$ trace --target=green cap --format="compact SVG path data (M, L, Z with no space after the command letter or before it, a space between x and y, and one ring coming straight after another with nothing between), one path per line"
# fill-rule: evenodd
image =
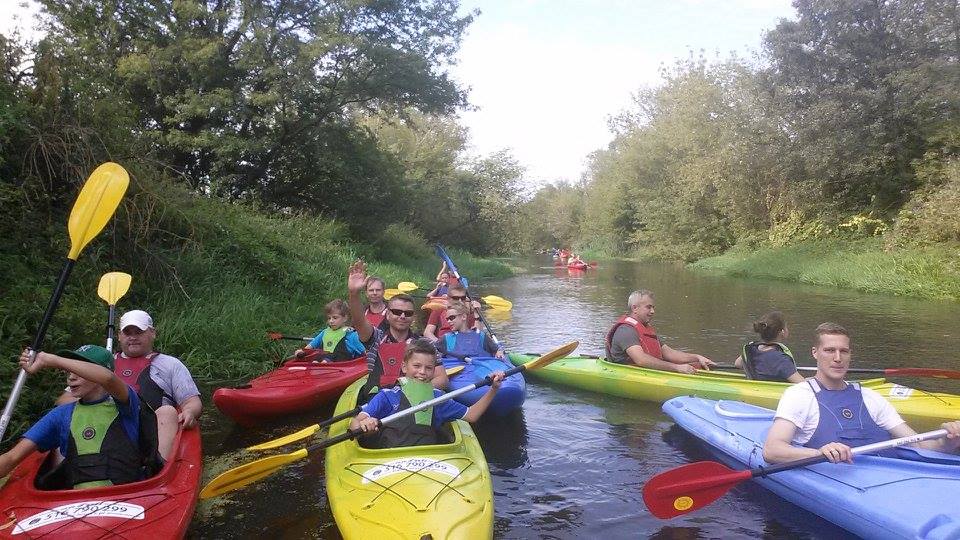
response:
M90 362L101 366L113 371L114 367L114 358L112 353L105 348L97 345L83 345L74 351L70 350L60 350L56 354L63 357Z

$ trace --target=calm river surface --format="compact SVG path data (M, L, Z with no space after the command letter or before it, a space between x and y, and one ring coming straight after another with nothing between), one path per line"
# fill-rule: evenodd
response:
M662 413L658 405L574 390L528 378L528 396L522 412L506 419L476 426L494 481L496 538L655 538L665 539L763 537L842 538L844 531L749 484L739 486L713 504L689 516L665 522L648 514L640 496L643 483L657 472L709 456ZM788 342L800 362L809 365L810 335L819 322L834 320L852 332L856 367L960 367L960 304L914 300L778 282L727 278L689 271L680 266L607 260L598 270L573 274L552 268L549 258L522 261L528 272L501 282L473 285L474 292L499 295L514 301L513 312L487 315L491 324L510 351L543 352L575 339L581 342L579 353L602 353L605 329L624 311L628 293L642 287L657 293L654 325L670 346L700 353L720 362L731 362L750 333L751 322L771 307L784 311L792 334ZM285 468L281 473L211 502L200 503L190 532L194 538L339 538L325 494L322 453ZM207 477L255 458L239 450L245 446L291 432L329 416L330 409L249 432L236 427L207 401L203 422ZM908 384L926 389L960 392L955 382L907 379Z

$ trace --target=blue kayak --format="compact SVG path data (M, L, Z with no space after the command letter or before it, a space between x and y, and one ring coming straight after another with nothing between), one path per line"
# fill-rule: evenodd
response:
M448 369L459 366L464 366L463 370L450 377L450 390L456 390L480 382L487 376L496 371L505 371L514 367L508 360L491 357L475 357L466 361L451 357L443 357L443 366ZM484 416L503 416L522 406L526 396L525 380L520 372L505 378ZM457 401L468 406L477 402L490 388L481 387L456 397Z
M853 465L822 463L755 478L760 485L790 502L864 538L893 538L960 539L960 456L904 447L890 451L897 457L855 456ZM742 470L767 465L762 458L762 447L775 411L735 401L717 401L683 395L664 402L663 411L683 429L706 444L719 460L732 468Z

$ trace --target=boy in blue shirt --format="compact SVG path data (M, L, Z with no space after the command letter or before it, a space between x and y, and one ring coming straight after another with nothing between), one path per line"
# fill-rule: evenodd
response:
M492 383L488 392L479 400L469 407L450 399L425 410L398 419L388 425L380 426L379 420L400 411L442 395L442 391L433 388L431 382L438 359L437 350L429 340L420 338L407 345L402 366L405 377L400 378L397 386L382 390L361 408L361 412L351 421L350 429L370 433L380 432L375 440L368 442L366 446L382 448L436 444L441 442L438 431L446 422L461 419L471 422L477 421L486 410L499 388L504 377L504 371L491 373Z
M336 299L325 305L325 313L327 318L328 326L319 332L303 349L299 349L295 352L295 356L300 357L306 350L319 349L323 350L322 361L338 362L351 360L364 355L366 351L357 334L356 330L346 325L350 319L349 307L346 302L340 299Z
M141 405L137 393L113 373L113 356L107 349L94 345L85 345L74 351L61 351L55 355L38 351L34 358L27 349L20 355L20 366L30 374L45 368L68 371L67 380L69 391L78 401L57 406L41 418L10 451L0 456L0 476L4 476L35 450L46 451L58 449L62 460L58 474L67 488L79 489L122 484L142 480L148 473L148 463L156 461L156 436L141 438Z

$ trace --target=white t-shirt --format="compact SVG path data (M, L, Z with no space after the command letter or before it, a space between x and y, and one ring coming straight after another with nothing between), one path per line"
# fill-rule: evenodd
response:
M793 444L801 446L810 440L817 428L819 421L819 408L814 391L806 380L788 387L780 400L775 414L775 418L783 418L794 424L798 428L792 440ZM860 387L861 393L868 414L879 427L888 431L905 422L892 405L876 392L868 388Z

